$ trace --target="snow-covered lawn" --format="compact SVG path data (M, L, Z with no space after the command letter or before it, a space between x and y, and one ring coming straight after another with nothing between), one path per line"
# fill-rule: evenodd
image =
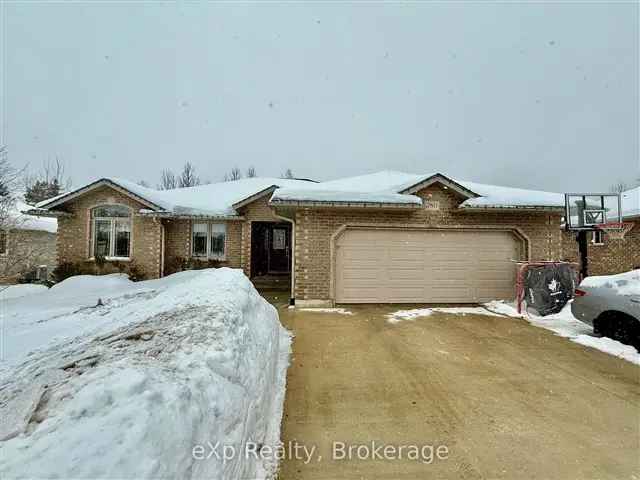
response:
M18 285L0 286L0 306L2 301L17 298L47 291L48 289L45 285L31 284L16 284Z
M45 291L1 302L3 360L0 367L0 470L3 478L208 478L212 479L265 478L275 473L276 461L257 454L259 447L275 446L279 440L286 373L290 349L290 335L279 323L277 311L261 297L240 271L228 269L182 272L159 280L134 283L121 275L74 277ZM221 459L223 445L234 458ZM218 452L203 460L219 442Z
M533 325L550 330L561 336L569 339L574 342L597 349L603 352L622 358L640 366L640 353L633 347L606 337L594 337L592 327L581 322L572 315L570 302L563 308L561 312L543 317L535 315L530 312L519 314L514 304L498 301L486 303L486 308L497 313L511 317L522 318L528 321Z

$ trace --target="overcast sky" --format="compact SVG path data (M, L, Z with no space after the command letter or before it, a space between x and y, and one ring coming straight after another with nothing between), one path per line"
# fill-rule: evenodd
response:
M218 181L230 167L255 167L262 176L278 176L289 166L297 176L321 180L387 169L426 173L438 171L461 179L557 191L606 189L614 182L640 177L639 126L639 9L637 3L490 4L481 2L457 3L248 4L106 3L41 4L23 3L2 4L3 51L2 132L13 164L37 168L48 158L63 158L76 186L99 176L117 176L156 184L162 168L178 169L186 160L194 163L203 178Z

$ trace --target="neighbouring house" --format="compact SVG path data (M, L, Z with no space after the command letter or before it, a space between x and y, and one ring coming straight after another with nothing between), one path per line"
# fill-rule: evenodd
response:
M561 194L502 187L457 180L442 174L417 175L388 171L320 183L308 181L270 178L252 178L188 188L160 191L115 178L104 178L39 204L31 213L58 219L58 263L132 263L150 279L200 264L241 268L250 279L289 273L296 304L317 305L339 303L390 302L466 303L513 297L516 260L557 260L563 257L562 221L564 198Z
M622 273L633 269L640 268L640 186L621 193L622 213L622 221L631 225L631 230L621 239L610 237L606 232L598 230L588 232L587 257L589 275L604 275ZM563 231L563 249L564 259L575 262L580 262L578 245L576 241L576 232L570 231Z
M18 198L7 214L8 218L3 221L5 228L0 231L0 284L15 283L18 279L47 280L51 271L55 268L57 259L56 243L57 222L55 218L42 218L37 216L21 213L33 207L31 207Z

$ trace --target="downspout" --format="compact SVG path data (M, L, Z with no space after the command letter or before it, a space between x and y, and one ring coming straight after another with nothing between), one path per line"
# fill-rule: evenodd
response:
M162 222L161 225L161 247L160 274L160 278L164 277L165 263L165 226Z
M165 245L165 227L161 220L156 217L153 217L153 223L157 223L160 229L160 259L159 278L162 278L164 275L164 267L165 251L164 253Z
M287 222L291 224L291 286L290 299L289 303L291 306L295 305L295 241L295 220L276 214L274 208L274 215L278 218Z

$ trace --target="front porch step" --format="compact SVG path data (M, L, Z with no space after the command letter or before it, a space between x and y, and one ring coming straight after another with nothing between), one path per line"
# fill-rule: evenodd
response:
M285 290L289 288L291 284L290 276L286 275L262 275L264 276L255 277L251 279L252 282L257 289L262 290Z

